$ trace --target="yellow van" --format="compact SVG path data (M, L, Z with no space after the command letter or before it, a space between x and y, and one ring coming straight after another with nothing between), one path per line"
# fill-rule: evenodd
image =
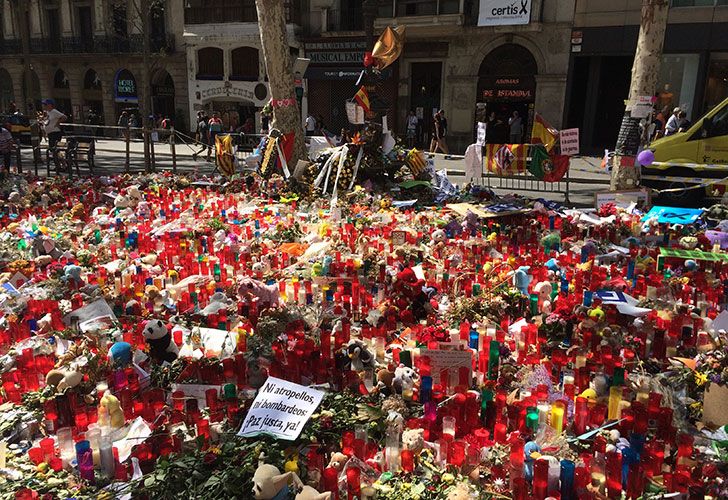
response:
M655 162L651 165L642 167L642 179L645 186L657 189L674 189L700 185L712 179L728 179L728 99L726 99L693 124L686 132L682 132L653 141L648 148L654 152ZM675 202L697 201L706 195L710 197L720 197L726 190L727 181L703 188L670 193L665 197Z

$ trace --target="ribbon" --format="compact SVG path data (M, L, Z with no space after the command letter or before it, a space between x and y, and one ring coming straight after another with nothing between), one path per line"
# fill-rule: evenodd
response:
M295 98L288 98L284 99L280 99L280 100L275 99L271 100L271 104L273 108L277 108L290 107L295 106L297 102Z
M353 187L358 173L358 169L363 156L363 147L360 147L359 150L355 164L353 170L352 178L350 184L348 188L350 191Z
M528 15L528 6L529 0L521 0L521 10L519 14L520 15Z
M331 202L334 207L336 205L337 197L337 191L338 181L345 162L348 155L348 146L344 146L341 155L339 159L339 163L333 188L333 192Z
M288 179L291 175L289 170L287 166L287 162L285 156L285 155L280 146L280 141L276 139L276 146L279 157L281 161L281 165L284 175L285 179Z

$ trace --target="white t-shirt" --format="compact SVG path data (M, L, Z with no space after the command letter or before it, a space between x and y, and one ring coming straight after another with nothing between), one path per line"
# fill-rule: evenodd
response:
M308 116L305 121L306 125L306 130L311 132L315 131L316 121L314 117L310 116Z
M416 115L412 115L408 117L408 123L407 128L412 130L416 130L419 121Z
M66 118L66 115L54 108L47 112L47 118L44 129L47 135L48 134L61 131L59 124L61 120Z

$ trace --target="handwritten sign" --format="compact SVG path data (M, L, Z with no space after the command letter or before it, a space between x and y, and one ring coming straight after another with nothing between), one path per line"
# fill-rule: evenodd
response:
M646 221L650 219L657 218L657 223L678 224L691 224L696 222L703 212L703 209L679 208L675 207L653 206L651 210L643 217L642 222Z
M637 206L648 206L651 202L650 192L645 189L638 189L634 190L625 190L615 191L595 192L595 207L598 211L605 204L611 203L620 208L626 209L633 203Z
M242 425L238 435L244 437L249 437L261 434L269 434L278 439L291 440L297 439L305 425L321 402L324 392L273 377L269 377L258 393Z
M457 376L461 367L469 369L469 377L472 377L472 352L467 350L424 349L420 351L420 356L429 358L431 375L435 384L441 383L440 378L442 370L448 370L450 373L450 377Z
M561 154L571 156L579 154L579 128L573 128L571 129L566 129L561 131L559 135L560 139Z

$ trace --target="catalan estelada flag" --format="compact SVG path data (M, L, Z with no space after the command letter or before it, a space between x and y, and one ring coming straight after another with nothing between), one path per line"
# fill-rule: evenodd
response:
M555 129L540 115L536 112L531 134L531 144L543 144L549 153L556 144L559 134L559 132Z
M368 93L366 89L362 86L355 95L354 99L358 104L364 110L365 114L369 114L371 111Z

